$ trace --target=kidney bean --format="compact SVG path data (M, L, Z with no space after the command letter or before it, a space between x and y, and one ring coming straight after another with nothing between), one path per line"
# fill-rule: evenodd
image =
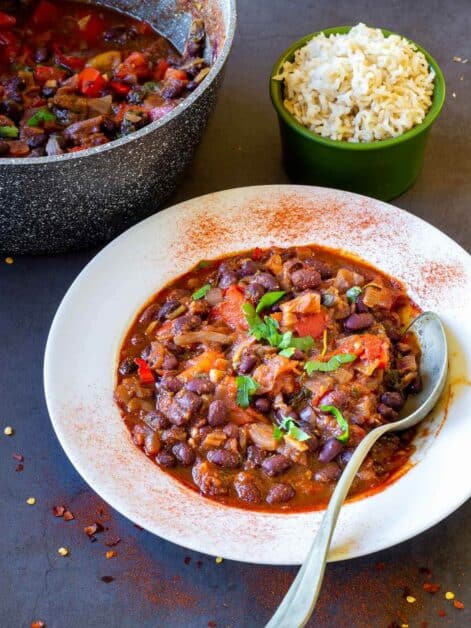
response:
M184 409L174 400L169 406L166 412L167 417L173 425L178 426L186 425L189 421L191 414L188 410Z
M225 425L223 429L224 433L229 437L227 438L237 438L238 436L239 430L237 426L233 423L229 423Z
M185 427L172 425L173 426L166 430L161 433L161 439L166 445L168 447L172 446L177 443L186 441L188 435Z
M227 408L225 404L222 400L214 400L209 404L207 420L210 426L214 427L223 425L227 422L228 418L228 413Z
M251 372L257 363L257 359L253 354L249 353L244 353L241 358L240 363L238 367L238 371L243 374L247 374L247 373Z
M289 501L296 495L294 488L290 484L284 483L279 483L271 487L266 496L266 501L270 504L280 503L284 503Z
M257 265L254 261L250 260L244 260L240 266L239 275L242 277L250 276L255 274L257 270Z
M340 453L338 457L338 459L341 465L346 466L350 460L353 455L354 451L351 449L346 449Z
M264 472L271 477L278 475L284 472L290 468L293 464L291 460L281 454L274 454L267 458L263 461L261 466Z
M146 342L146 336L140 332L138 332L134 334L133 335L130 340L131 340L131 344L135 346L143 343Z
M260 450L256 445L251 445L247 447L246 458L247 459L246 468L251 468L260 466L266 457L267 456L267 452Z
M355 304L356 312L359 313L367 313L369 312L369 308L364 303L363 298L363 294L360 294L357 298Z
M239 455L231 451L223 449L217 449L208 451L207 456L207 460L218 466L225 468L237 468L240 464L240 459Z
M144 444L147 455L155 455L159 452L161 445L159 434L153 431L149 431L146 435Z
M146 431L145 427L139 424L135 424L132 430L132 437L133 441L137 446L141 447L143 446L145 441Z
M259 397L255 399L254 404L253 404L256 410L264 414L266 414L270 411L271 407L271 403L269 399L266 397Z
M145 416L143 420L151 427L156 430L156 429L164 430L170 427L170 423L168 419L164 415L157 411L148 412Z
M299 415L300 419L305 422L314 425L316 420L316 415L313 409L310 405L306 406L300 410Z
M253 503L259 503L261 500L261 495L260 491L255 482L250 480L248 481L234 481L234 487L239 498L240 499L246 502Z
M9 150L10 150L9 145L6 141L0 140L0 156L4 156L4 155L8 154Z
M187 313L175 319L173 327L174 331L176 334L181 332L193 330L201 326L203 320L199 316Z
M334 273L333 269L326 263L313 257L309 257L304 259L304 263L315 269L320 275L323 280L328 279L332 277Z
M155 461L161 466L167 467L171 467L175 466L176 462L176 458L170 453L164 451L160 451L155 458Z
M172 451L175 456L180 463L184 466L191 466L195 462L196 456L195 452L189 444L185 442L180 442L173 446Z
M178 366L179 363L177 358L174 355L170 354L166 354L163 360L162 364L162 368L165 370L175 370Z
M219 282L218 284L221 289L224 289L238 282L238 277L235 271L229 270L223 272L220 277Z
M334 462L330 462L316 472L314 476L315 481L325 483L332 482L338 480L341 474L341 470L339 466Z
M138 367L137 366L133 358L129 357L126 357L121 363L119 367L119 372L123 375L129 375L136 372Z
M264 294L266 290L262 285L256 282L251 282L245 290L245 296L252 301L256 302L259 301Z
M398 413L391 407L382 403L380 403L377 407L377 412L386 419L390 421L396 420L398 416Z
M167 301L164 305L162 305L158 311L157 315L157 319L161 322L165 321L165 320L169 314L180 306L180 302L172 299Z
M163 376L160 381L160 386L166 390L176 393L182 389L183 385L182 381L176 377L168 376Z
M380 399L382 403L392 408L397 411L403 407L405 401L403 395L399 392L386 391L381 395Z
M307 445L310 452L313 453L319 449L319 440L317 436L313 432L312 426L307 423L300 422L300 428L307 433L311 437L305 441L306 446Z
M38 47L37 47L34 55L34 59L36 63L41 64L45 62L48 59L49 55L48 48L45 46L40 46Z
M322 280L320 274L317 270L308 268L305 268L294 271L291 275L291 279L294 285L297 289L304 290L317 288L320 284Z
M345 319L343 324L346 331L360 331L369 328L374 322L373 316L369 313L352 313L349 317Z
M423 385L422 380L420 375L418 374L410 383L408 387L408 392L411 394L416 394L422 391Z
M159 305L154 303L150 305L144 310L139 319L140 324L141 323L145 323L149 322L157 317L157 314L159 310Z
M203 378L194 378L185 384L185 388L190 392L195 393L199 395L211 393L214 391L214 385L209 379Z
M344 446L337 438L331 438L326 441L321 450L318 456L320 462L326 463L330 462L343 450Z
M255 278L255 282L259 284L269 291L273 291L278 289L279 285L277 281L273 275L267 272L259 272Z
M177 394L176 399L177 403L185 410L187 410L191 414L195 414L201 407L202 403L202 399L196 394L192 392L187 390L188 391L181 391Z

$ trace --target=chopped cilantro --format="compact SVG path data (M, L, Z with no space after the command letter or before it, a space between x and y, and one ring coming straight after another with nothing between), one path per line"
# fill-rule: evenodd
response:
M340 442L345 443L349 440L349 425L338 408L334 406L330 405L321 405L320 408L321 412L330 413L334 415L336 419L338 424L343 431L340 435L336 437Z
M238 405L243 408L247 408L250 402L250 398L256 391L259 387L258 383L251 377L246 375L236 377L237 393L236 401Z
M286 293L285 291L274 291L272 292L266 292L260 300L256 308L256 313L258 313L265 309L270 307L282 298Z
M362 288L358 286L354 286L349 289L345 293L350 303L354 303L362 292Z
M211 289L211 285L210 284L206 284L200 288L193 293L192 295L192 299L195 300L199 300L206 296L206 295L209 291Z
M306 362L304 368L309 376L315 371L325 372L329 372L337 370L341 365L350 363L354 361L357 357L355 354L339 354L335 355L326 362L316 361L310 361Z

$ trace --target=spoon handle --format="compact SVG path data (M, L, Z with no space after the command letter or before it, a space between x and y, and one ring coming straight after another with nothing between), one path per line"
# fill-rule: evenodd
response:
M363 461L371 448L380 436L391 429L391 425L384 425L373 430L361 441L344 470L333 493L323 518L319 529L303 564L291 586L277 610L265 628L302 628L310 618L319 594L323 579L328 551L340 510L356 474Z

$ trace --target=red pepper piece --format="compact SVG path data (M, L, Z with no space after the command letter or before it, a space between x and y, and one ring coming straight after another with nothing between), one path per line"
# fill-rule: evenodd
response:
M117 94L125 96L126 95L130 92L131 88L130 86L122 82L116 81L110 81L110 86Z
M0 11L0 28L9 28L13 27L16 23L16 19L15 17L8 14Z
M263 256L263 252L261 248L257 247L253 250L252 254L252 258L255 262L256 261L260 260Z
M86 67L78 76L79 89L86 97L99 97L107 83L106 81L99 71L91 67Z
M33 21L36 25L43 26L49 25L55 23L59 18L59 11L57 7L53 4L45 0L40 0L40 1L33 15Z
M104 32L105 28L105 22L99 15L87 13L85 11L83 18L88 18L84 26L80 31L81 38L85 39L87 43L92 44L96 43L102 36Z
M167 79L176 79L182 81L187 81L188 77L187 73L183 70L178 69L169 67L166 71L165 74L164 78Z
M139 80L150 76L149 62L146 56L142 53L137 51L130 54L120 65L116 74L116 78L122 79L126 78L130 74L134 74Z
M143 21L138 23L138 27L137 29L139 33L146 36L151 35L155 32L154 31L151 25L147 22Z
M138 375L141 383L146 384L150 384L155 382L154 377L152 372L144 359L140 358L135 358L134 361L138 366Z
M159 59L156 64L154 71L154 79L157 81L161 81L164 77L166 72L169 67L169 65L167 61L163 59Z
M48 80L56 80L60 81L64 79L66 75L65 71L55 67L38 65L34 70L34 76L35 80L39 83L44 83Z
M80 71L84 68L86 60L85 58L77 56L71 56L63 54L60 47L56 44L53 44L53 48L55 53L55 60L58 65L61 65L73 71Z

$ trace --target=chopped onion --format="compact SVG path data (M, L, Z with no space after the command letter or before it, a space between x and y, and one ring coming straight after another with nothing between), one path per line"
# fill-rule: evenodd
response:
M249 435L253 443L262 450L269 451L274 451L277 449L279 442L273 437L273 426L261 423L253 423L248 426Z
M87 102L89 109L89 114L93 116L100 115L105 115L111 112L112 98L111 94L103 97L95 98L88 98Z
M222 302L223 298L223 293L221 289L219 288L212 288L207 292L206 296L206 300L211 306L215 306Z
M231 344L234 340L233 336L213 331L203 330L196 331L179 334L174 337L174 343L178 346L184 346L199 343L204 343Z
M51 135L49 138L45 148L48 156L52 156L59 155L63 154L64 151L61 148L57 139L57 135Z

